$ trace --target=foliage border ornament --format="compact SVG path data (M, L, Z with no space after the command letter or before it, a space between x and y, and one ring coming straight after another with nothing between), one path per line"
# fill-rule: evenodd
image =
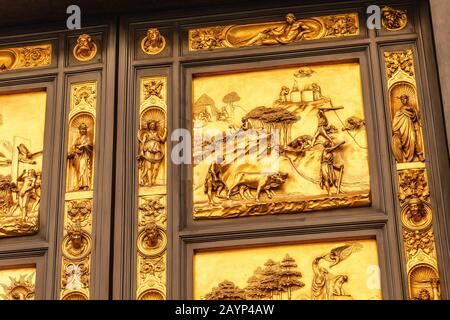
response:
M90 298L91 264L94 242L94 237L92 233L94 216L93 193L95 150L95 127L97 95L97 81L72 83L70 93L70 103L67 126L68 134L68 150L64 220L63 239L61 246L61 268L60 299L65 300L86 300ZM75 158L69 155L79 146L78 140L84 140L83 145L88 144L88 149L83 149L83 158ZM80 177L80 171L87 173ZM79 181L83 182L83 187L79 186ZM80 138L84 135L90 138ZM81 132L85 128L87 133ZM85 166L83 170L78 167Z
M423 155L423 139L421 119L421 110L416 91L417 84L415 79L414 58L414 52L411 48L405 50L384 52L387 86L389 94L389 109L391 114L393 135L392 152L396 163L397 171L398 195L402 225L402 236L406 262L406 269L409 292L409 298L415 300L441 300L438 266L438 258L436 253L435 242L432 220L432 212L425 159ZM409 125L407 134L415 140L408 145L404 143L400 126L401 119ZM397 155L403 152L409 153L409 157L400 159ZM401 100L400 104L396 99Z
M406 11L392 8L387 6L386 6L382 8L382 24L384 28L390 31L398 31L403 29L407 26L408 22L408 17Z
M29 68L49 66L52 60L52 44L44 44L42 45L30 46L14 48L10 48L0 49L0 73L9 71L13 70Z

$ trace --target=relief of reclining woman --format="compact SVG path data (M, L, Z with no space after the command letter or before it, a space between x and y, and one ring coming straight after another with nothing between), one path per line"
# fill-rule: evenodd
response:
M297 40L301 40L305 34L312 32L311 28L302 21L296 19L295 14L290 13L285 16L285 24L281 26L269 27L260 32L248 39L237 43L238 46L265 45L282 44L286 44Z

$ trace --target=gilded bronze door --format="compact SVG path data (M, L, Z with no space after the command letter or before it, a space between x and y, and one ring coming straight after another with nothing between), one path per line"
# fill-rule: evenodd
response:
M109 295L109 273L111 216L114 180L111 174L113 162L115 84L115 29L111 24L92 28L86 33L81 32L70 34L63 30L44 32L38 36L19 34L3 41L0 52L2 71L0 76L1 122L1 180L2 208L0 222L1 251L0 272L3 299L107 299Z
M448 299L448 200L445 196L450 181L448 155L444 144L445 130L438 87L427 2L404 1L380 8L380 28L370 28L366 4L360 0L352 6L318 4L238 12L232 7L219 12L209 9L173 14L121 16L119 21L97 22L79 32L52 29L38 35L22 34L0 38L0 196L0 294L2 298L77 299L333 299Z

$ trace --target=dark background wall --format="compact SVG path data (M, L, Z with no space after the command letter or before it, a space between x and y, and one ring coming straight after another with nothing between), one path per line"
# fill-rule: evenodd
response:
M450 43L450 24L449 20L450 14L450 1L446 0L430 0L432 18L434 33L435 43L438 65L444 110L447 133L447 141L450 151L450 53L449 49Z

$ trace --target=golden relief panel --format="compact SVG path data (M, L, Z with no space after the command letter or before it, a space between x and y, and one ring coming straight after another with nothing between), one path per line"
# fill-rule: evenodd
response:
M78 61L85 62L92 60L96 55L97 53L97 46L90 35L86 34L81 34L77 39L76 45L75 46L73 50L73 54L74 56Z
M377 245L375 240L359 240L357 241L291 244L240 249L205 251L195 252L193 261L194 279L193 290L194 299L215 300L359 300L382 299L378 261Z
M403 242L406 260L406 266L408 278L409 298L416 300L441 300L440 283L438 269L438 258L436 254L435 241L433 227L432 210L425 159L421 111L418 99L415 75L413 50L409 49L401 51L384 52L391 119L392 137L392 153L396 162L398 183L400 212L403 232Z
M146 35L141 41L141 48L143 52L149 55L154 55L158 54L163 51L166 46L166 40L164 36L160 33L159 29L155 28L149 28Z
M218 75L204 75L193 78L193 103L192 107L193 129L193 187L194 219L232 217L299 212L341 207L370 205L370 180L368 160L368 148L359 63L341 63L292 67ZM343 91L342 83L350 84Z
M137 286L136 299L141 300L166 300L166 285L167 245L168 241L167 234L167 211L166 207L167 183L167 148L166 144L167 138L167 77L156 76L158 77L145 77L140 80L140 90L139 127L137 135L138 145L138 153L137 157L139 194L138 198L137 277Z
M94 160L93 153L95 133L95 119L96 97L96 82L92 83L86 83L73 85L71 89L72 95L69 117L69 134L67 178L66 188L68 192L92 191L93 185L93 176Z
M384 28L390 31L398 31L403 29L407 26L408 22L408 19L406 11L392 8L387 6L386 6L382 8L382 24Z
M12 48L0 49L0 72L8 71L12 70L38 67L47 66L51 65L52 47L49 43L44 45L31 46L16 48Z
M38 232L39 222L39 211L41 195L42 168L43 160L46 101L46 91L0 95L0 230L0 237L32 234Z
M61 266L61 300L87 300L90 296L90 272L93 242L92 233L93 215L94 156L97 90L97 82L72 83L68 121L68 140L65 206Z
M293 13L288 13L285 17L285 21L269 22L252 24L219 26L193 29L189 30L189 51L210 50L224 48L237 48L253 46L270 45L283 45L300 41L313 40L325 38L336 38L360 35L358 13L341 14L329 16L315 17L303 19L297 19Z
M35 289L36 267L27 267L23 266L25 267L21 267L6 269L0 269L0 300L35 300Z

